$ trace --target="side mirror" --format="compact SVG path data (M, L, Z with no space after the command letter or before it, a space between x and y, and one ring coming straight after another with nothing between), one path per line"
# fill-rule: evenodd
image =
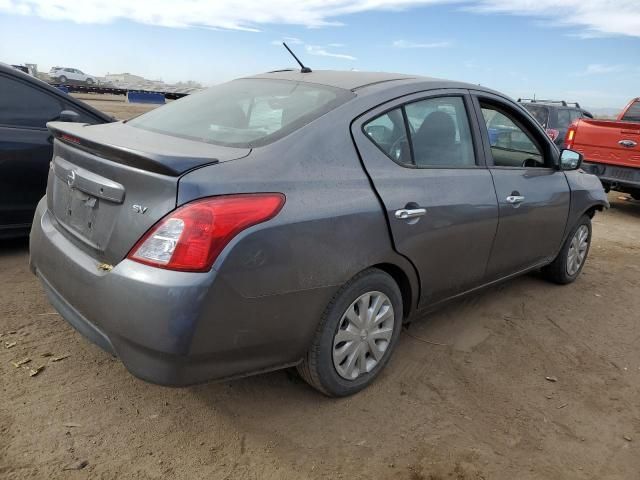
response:
M60 114L58 118L58 121L65 122L78 122L80 118L80 116L77 112L70 110L63 110Z
M560 170L577 170L582 165L583 159L583 155L578 152L572 150L566 149L562 149L560 156Z

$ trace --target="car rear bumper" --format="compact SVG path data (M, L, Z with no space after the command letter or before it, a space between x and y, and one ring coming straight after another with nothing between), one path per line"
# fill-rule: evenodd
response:
M608 185L615 189L617 186L633 188L640 188L640 168L633 168L602 163L589 162L585 161L582 165L583 170L587 172L598 176L603 183Z
M118 356L132 374L149 382L170 386L183 386L211 380L245 375L296 364L304 353L322 312L335 288L328 288L251 298L244 298L213 270L207 273L174 272L150 267L125 259L106 272L98 268L99 263L60 231L46 208L45 202L41 202L36 213L30 237L30 266L41 282L51 303L64 319L82 334L105 350Z

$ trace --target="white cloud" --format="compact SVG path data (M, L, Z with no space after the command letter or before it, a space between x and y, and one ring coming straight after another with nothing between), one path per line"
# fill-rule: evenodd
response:
M325 47L311 45L307 45L305 48L307 53L311 55L330 57L341 59L355 61L356 57L350 55L338 53L333 53L326 50Z
M552 26L570 26L582 29L577 35L584 38L591 38L606 35L623 35L640 37L640 11L638 0L564 0L560 2L556 0L476 0L465 3L471 10L488 13L500 13L538 17L547 20Z
M584 70L573 75L578 76L587 76L608 74L617 73L632 73L633 68L627 65L617 64L612 65L606 64L589 64Z
M344 46L344 44L336 43L330 43L325 46L311 45L306 44L303 40L293 37L285 37L281 40L272 40L271 45L282 46L282 42L284 41L289 45L304 45L307 53L311 55L322 56L354 61L356 57L347 54L339 53L334 53L327 50L328 47L339 48Z
M451 43L447 41L443 41L426 43L418 43L405 40L397 40L392 43L392 47L401 48L420 48L425 49L438 48L442 48L451 46Z
M180 0L84 0L80 2L70 2L66 0L0 0L0 12L37 16L52 20L68 20L80 23L107 23L120 19L125 19L136 22L169 27L200 27L258 31L263 24L284 24L317 27L342 25L336 18L359 12L381 10L397 10L445 3L483 13L498 13L529 16L544 20L548 25L576 27L579 31L567 33L585 37L604 35L624 35L640 37L640 11L637 0L556 0L308 0L274 0L267 2L263 0Z
M283 37L282 39L278 40L274 40L270 43L278 46L282 46L282 43L285 42L289 45L301 45L305 43L301 40L297 38L293 37Z

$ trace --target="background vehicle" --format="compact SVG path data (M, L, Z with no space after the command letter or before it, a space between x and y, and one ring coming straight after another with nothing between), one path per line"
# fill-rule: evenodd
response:
M547 276L558 284L574 281L584 266L591 238L591 216L609 204L598 179L579 170L581 155L567 150L560 154L542 128L512 100L477 85L386 73L281 71L233 81L184 98L123 123L92 126L49 123L56 139L46 198L38 206L31 234L31 265L55 308L76 328L105 349L118 355L133 374L159 384L182 385L296 365L309 384L329 395L349 395L369 385L388 362L403 324L418 309L433 308L452 298L533 269L544 268ZM489 145L486 119L498 117L497 123L512 132L501 144Z
M7 65L0 64L0 238L27 235L37 203L44 196L53 147L53 139L46 127L47 122L53 120L73 121L92 124L113 121L112 118L35 78Z
M69 83L85 83L89 85L97 84L96 77L86 74L78 69L65 67L54 67L50 70L49 74L55 81L62 84Z
M565 139L566 148L570 148L582 153L585 159L583 169L599 177L606 191L611 189L631 194L633 198L640 200L640 98L635 98L626 106L615 121L581 119L571 125Z
M518 102L522 104L546 130L551 139L561 148L564 143L564 139L570 124L574 121L581 118L594 118L591 113L581 108L577 102L572 103L564 101L543 100L529 99L518 99Z

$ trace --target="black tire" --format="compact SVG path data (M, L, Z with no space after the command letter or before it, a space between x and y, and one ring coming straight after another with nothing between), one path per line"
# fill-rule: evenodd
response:
M544 274L547 279L561 285L572 283L580 274L586 262L590 248L592 235L592 231L591 218L587 215L583 215L568 235L558 255L553 262L542 269ZM572 274L568 273L567 262L572 241L577 232L583 224L588 230L587 246L584 258L576 272Z
M87 78L86 83L88 85L93 85L94 83L93 79L91 78Z
M58 82L61 84L63 84L67 82L67 78L63 75L59 77L58 78Z
M324 312L311 345L301 364L297 366L298 372L307 383L324 394L331 397L339 397L351 395L363 389L371 384L388 362L398 341L402 326L403 312L402 296L399 287L391 276L379 269L371 268L358 274L340 289L333 298ZM387 296L393 309L393 331L387 347L377 364L369 371L352 380L345 379L338 373L333 360L334 338L345 313L358 298L368 292L380 292Z
M631 197L635 200L636 200L640 201L640 191L635 191L631 193L630 192Z

